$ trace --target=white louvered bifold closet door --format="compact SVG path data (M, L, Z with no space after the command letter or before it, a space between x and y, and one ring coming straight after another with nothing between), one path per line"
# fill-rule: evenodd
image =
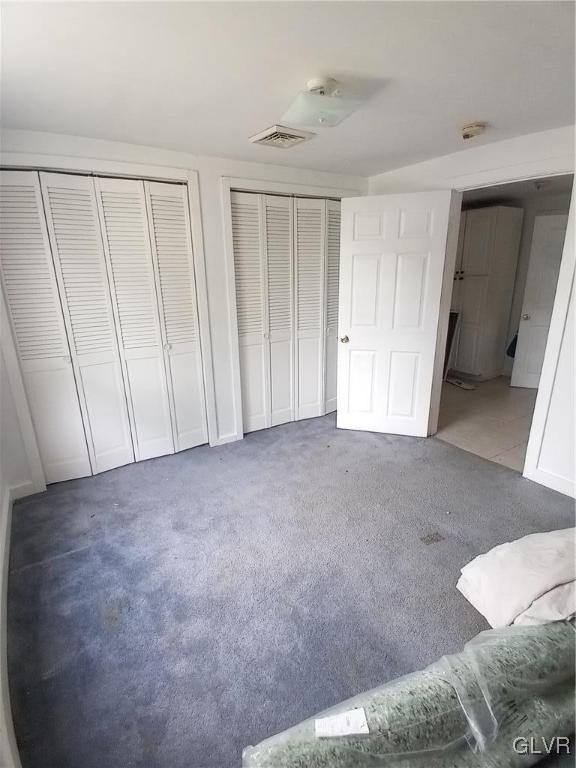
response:
M262 196L249 193L231 192L232 231L235 274L237 322L238 326L243 425L244 433L270 426L270 409L269 348L264 335L268 333L266 305L266 267L264 243L264 208Z
M297 372L296 419L304 419L324 414L324 377L325 291L325 200L297 198L294 200L295 212L295 243L296 295L296 368Z
M89 177L65 174L40 173L40 177L49 234L68 335L78 391L94 473L105 471L134 461L134 457L121 364L116 336L93 179Z
M268 332L267 340L269 344L270 414L270 426L278 425L294 419L293 310L293 272L292 245L293 227L292 216L293 206L291 198L278 196L266 195L264 199L265 227L265 242L267 285Z
M45 222L39 180L36 172L5 171L0 173L0 263L3 285L27 396L46 479L50 483L90 475L92 471L60 301Z
M143 182L136 180L97 178L95 182L114 311L127 391L129 412L136 459L140 460L171 453L174 449L167 381L152 259Z
M168 373L170 402L173 419L176 450L183 450L207 442L207 430L194 268L188 207L187 188L181 184L144 182L160 312L162 336L166 369Z
M325 412L329 413L337 409L337 367L339 280L341 205L339 201L331 200L326 200L326 277L325 281L326 309L325 383Z

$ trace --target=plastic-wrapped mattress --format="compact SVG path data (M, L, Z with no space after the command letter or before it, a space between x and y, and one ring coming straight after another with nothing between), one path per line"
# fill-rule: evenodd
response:
M243 764L245 768L351 768L355 766L385 766L391 768L510 768L535 764L547 752L556 753L566 749L567 737L574 733L574 676L576 631L571 623L560 622L536 627L511 627L483 632L467 644L461 653L445 657L423 670L401 678L350 699L244 751Z

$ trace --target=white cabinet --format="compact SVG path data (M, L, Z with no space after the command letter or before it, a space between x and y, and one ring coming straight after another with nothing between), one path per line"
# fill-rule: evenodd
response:
M248 432L298 419L321 415L336 408L336 349L338 305L338 277L340 222L340 202L328 200L233 192L231 196L232 229L244 432Z
M522 209L502 206L493 206L462 212L459 243L452 300L452 309L461 313L460 329L452 368L458 372L474 376L481 380L492 378L501 374L504 360L507 330L512 300L521 231L523 213Z
M185 185L36 172L3 172L0 176L0 235L2 280L47 482L69 479L206 443L207 430L191 233Z

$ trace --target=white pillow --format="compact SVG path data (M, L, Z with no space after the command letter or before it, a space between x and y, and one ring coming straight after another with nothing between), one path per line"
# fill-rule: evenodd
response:
M562 530L528 535L518 540L500 545L473 560L462 569L457 588L487 620L493 628L506 626L512 623L536 601L560 585L576 580L575 549L575 528ZM545 600L536 610L535 616L547 615ZM542 618L543 622L557 619L556 615L552 618Z
M556 587L534 601L531 606L514 620L514 625L534 625L573 618L576 614L576 580Z

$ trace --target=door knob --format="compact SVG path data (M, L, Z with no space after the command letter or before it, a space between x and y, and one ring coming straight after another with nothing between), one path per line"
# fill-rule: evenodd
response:
M526 320L526 321L531 319L531 315L526 313L527 314L522 314L522 320Z
M340 338L341 343L348 343L349 341L349 337L346 335L345 335Z

